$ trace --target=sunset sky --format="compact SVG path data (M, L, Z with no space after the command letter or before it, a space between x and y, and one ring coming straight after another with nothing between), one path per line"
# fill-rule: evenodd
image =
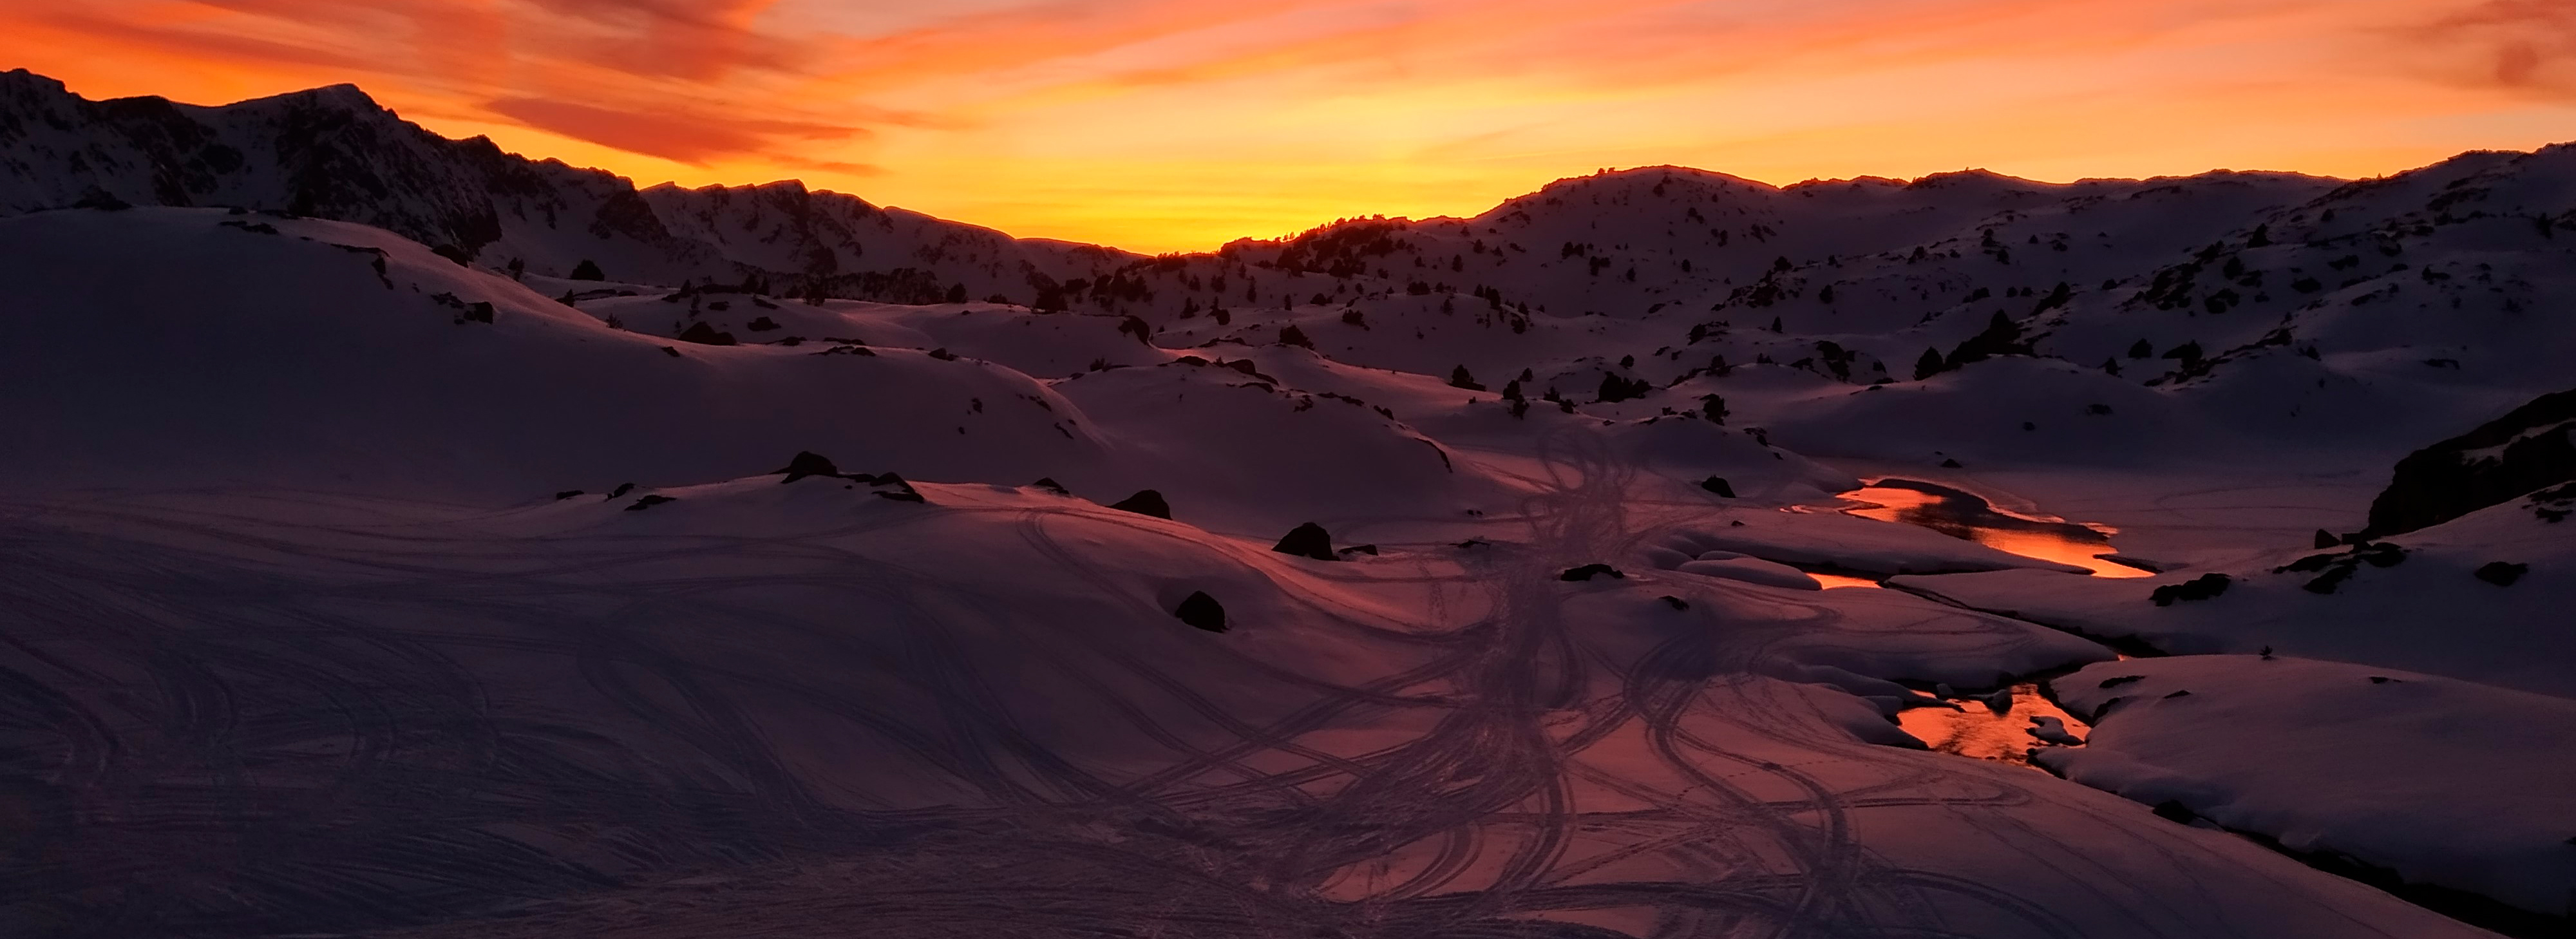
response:
M2576 138L2576 4L2565 0L918 0L0 0L0 65L51 74L90 98L154 94L206 105L330 83L354 82L407 117L448 136L488 135L512 151L606 168L643 182L744 183L786 178L1010 232L1156 251L1208 248L1237 236L1273 236L1341 216L1470 214L1559 177L1615 166L1681 163L1778 183L1857 175L1908 176L1975 166L2038 179L2171 174L2228 168L2375 176L2474 148L2526 148Z

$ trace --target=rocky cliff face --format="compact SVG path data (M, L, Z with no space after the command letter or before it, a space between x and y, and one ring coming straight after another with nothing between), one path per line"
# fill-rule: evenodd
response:
M2576 389L2546 395L2470 432L2416 451L2397 464L2391 484L2371 505L2368 534L2375 537L2408 532L2435 525L2552 486L2576 480Z

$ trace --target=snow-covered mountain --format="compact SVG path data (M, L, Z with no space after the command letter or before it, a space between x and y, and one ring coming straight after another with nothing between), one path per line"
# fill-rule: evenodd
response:
M964 935L1608 939L1649 936L2451 937L2563 935L2576 912L2576 739L2569 736L2576 537L2576 148L2474 155L2368 183L2252 173L2052 185L1979 173L1773 186L1667 166L1563 180L1471 219L1350 219L1294 237L1166 258L1011 238L797 187L656 189L423 133L343 87L215 108L80 98L20 72L0 76L0 844L0 936Z
M89 102L52 80L18 69L0 79L0 215L112 201L138 205L246 207L372 225L492 268L571 277L587 262L608 280L675 285L688 281L766 284L770 289L909 302L934 302L961 288L976 299L999 295L1031 300L1041 287L1130 261L1132 254L1088 246L1020 239L783 181L759 186L686 189L666 184L641 190L616 175L503 153L487 139L447 140L402 120L354 86L335 86L217 107L186 106L155 97Z

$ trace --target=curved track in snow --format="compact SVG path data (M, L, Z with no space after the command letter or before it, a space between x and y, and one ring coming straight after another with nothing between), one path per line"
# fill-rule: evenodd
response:
M1568 609L1591 588L1559 582L1563 567L1626 555L1690 510L1630 501L1633 470L1583 436L1559 435L1544 453L1553 484L1523 505L1515 541L1452 565L1348 565L1316 576L1421 585L1444 611L1481 611L1448 629L1387 622L1320 589L1282 583L1284 595L1362 642L1406 650L1410 663L1368 683L1327 683L1245 655L1226 667L1302 692L1296 706L1248 715L1171 666L1080 630L1022 631L968 580L849 553L834 542L902 519L798 536L444 540L401 526L260 522L157 507L17 506L0 515L0 820L9 836L0 900L28 935L252 935L396 928L421 936L603 935L1601 937L2214 937L2334 924L2346 936L2421 934L2337 910L2348 887L2049 778L1860 743L1818 721L1814 689L1754 676L1778 641L1833 641L1838 614L1827 600L1735 587L1774 615L1741 631L1678 630L1639 650L1603 646ZM1064 750L1056 716L1034 725L981 654L995 633L1049 656L1082 690L1072 722L1157 746L1171 758L1130 773ZM817 782L752 714L785 707L863 728L883 745L847 771L919 774L932 797L888 805ZM705 656L658 627L680 621L812 654L887 663L901 694ZM1147 623L1169 617L1065 540L1061 511L996 512L1027 549ZM561 662L613 720L494 690L526 661ZM862 633L751 600L783 592L864 604L884 619ZM1967 857L2003 852L2061 876L1944 867L1932 839ZM1359 725L1405 728L1351 744L1325 732ZM2234 912L2268 894L2267 920ZM707 557L744 563L692 576Z

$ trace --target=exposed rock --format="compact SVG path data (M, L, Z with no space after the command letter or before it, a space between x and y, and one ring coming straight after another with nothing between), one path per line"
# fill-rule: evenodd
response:
M657 505L677 501L675 498L656 494L649 494L642 497L627 507L625 511L641 511Z
M737 344L736 338L730 333L715 330L706 323L702 321L693 323L675 338L682 341L700 344L722 346L732 346Z
M2325 530L2319 529L2314 534L2313 547L2317 549L2329 549L2337 547L2343 543L2341 537Z
M583 490L566 490L557 492L555 497L558 501L575 497L586 494Z
M876 493L879 497L895 501L918 503L926 503L926 499L905 480L896 474L889 472L870 478L863 475L850 477L868 482L872 486L893 488L891 492L880 491Z
M1360 544L1341 548L1338 553L1344 555L1361 554L1376 556L1380 554L1379 548L1374 544Z
M1676 596L1666 595L1659 598L1659 599L1676 611L1685 611L1689 608L1689 604Z
M1046 477L1038 480L1031 484L1031 488L1038 488L1062 496L1069 496L1070 492L1065 486L1050 477Z
M1170 507L1161 494L1156 490L1146 489L1138 492L1126 499L1108 506L1114 509L1166 519L1172 518Z
M2159 586L2150 595L2156 606L2169 606L2177 600L2192 601L2211 599L2224 594L2234 581L2226 574L2210 573L2184 583Z
M2480 580L2501 587L2511 586L2530 570L2527 564L2497 561L2486 564L2475 570L2472 575Z
M1184 623L1195 628L1216 633L1226 632L1229 628L1225 612L1221 604L1204 591L1196 591L1185 598L1174 611L1174 615Z
M834 462L827 458L809 451L800 451L787 465L772 472L786 476L780 483L790 483L811 476L841 477L841 473Z
M2396 465L2390 485L2373 501L2364 535L2379 537L2418 530L2543 489L2576 480L2576 389L2544 395L2468 433L2432 445L2407 456Z
M1597 576L1605 574L1615 579L1624 579L1624 573L1606 564L1595 563L1569 569L1561 573L1560 580L1570 582L1586 582Z
M1293 529L1272 548L1274 552L1328 561L1338 560L1332 547L1328 531L1317 523L1306 522Z
M1728 480L1718 476L1710 476L1699 484L1701 488L1718 496L1731 499L1737 497Z

